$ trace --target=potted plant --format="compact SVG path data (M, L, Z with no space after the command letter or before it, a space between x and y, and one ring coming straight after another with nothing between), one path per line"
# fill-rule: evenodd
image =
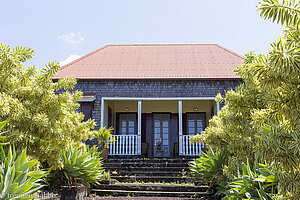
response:
M70 144L64 151L61 151L61 161L64 167L57 173L63 175L62 179L63 181L63 186L61 186L61 192L60 192L62 200L71 200L82 199L87 196L88 196L91 184L99 184L103 176L104 170L102 166L103 162L97 147L96 146L90 147L84 144L80 145L74 145Z
M102 156L105 160L108 156L109 152L109 148L108 144L114 141L115 141L113 137L112 139L112 135L111 133L113 130L113 128L111 127L107 129L106 127L102 127L97 131L96 131L95 135L98 142L99 148L99 149L102 153L101 154L101 158Z

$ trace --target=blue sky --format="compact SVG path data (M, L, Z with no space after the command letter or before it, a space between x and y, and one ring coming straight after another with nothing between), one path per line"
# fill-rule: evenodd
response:
M266 53L271 45L282 32L282 26L261 19L256 7L259 1L255 0L81 0L28 0L24 1L16 0L0 0L1 11L0 16L0 41L8 44L12 47L19 45L30 47L35 51L35 57L26 63L41 68L49 61L64 61L71 56L75 58L86 54L107 44L171 43L217 43L238 53L243 54L253 50L259 53Z

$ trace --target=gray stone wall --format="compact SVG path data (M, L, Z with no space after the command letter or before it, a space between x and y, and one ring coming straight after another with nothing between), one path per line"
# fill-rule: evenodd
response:
M214 97L220 92L223 96L226 91L230 90L243 83L240 81L210 80L192 80L186 81L182 80L177 80L161 81L163 80L151 81L144 80L138 81L127 81L79 81L73 90L80 90L85 93L96 93L96 99L94 104L94 108L92 114L93 119L97 122L97 126L100 126L101 112L101 97Z

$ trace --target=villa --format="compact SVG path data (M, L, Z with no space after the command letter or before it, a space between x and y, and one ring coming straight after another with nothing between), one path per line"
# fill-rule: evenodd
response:
M209 119L218 113L222 105L215 101L217 94L233 89L242 83L242 79L233 71L237 66L242 64L244 57L217 44L140 44L135 45L107 45L80 58L62 67L56 75L53 80L73 76L79 81L73 90L81 90L84 95L80 102L80 110L85 114L85 120L92 118L97 122L97 129L101 126L114 127L113 137L115 141L110 144L110 156L129 156L142 155L148 157L179 157L200 155L204 145L199 143L191 144L189 138L205 129L208 125Z

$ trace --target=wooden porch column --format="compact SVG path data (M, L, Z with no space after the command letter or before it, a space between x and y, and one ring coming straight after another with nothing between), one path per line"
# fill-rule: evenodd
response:
M102 128L104 125L104 117L105 103L103 98L101 98L101 119L100 124Z
M178 100L178 110L179 114L178 118L179 122L178 120L179 126L179 155L182 155L182 137L183 133L182 128L183 130L182 125L183 125L182 122L182 100Z
M137 150L138 155L141 155L141 129L142 131L141 127L142 113L142 100L138 100L138 150L137 148L138 152Z
M220 102L216 102L217 108L217 114L220 110Z

